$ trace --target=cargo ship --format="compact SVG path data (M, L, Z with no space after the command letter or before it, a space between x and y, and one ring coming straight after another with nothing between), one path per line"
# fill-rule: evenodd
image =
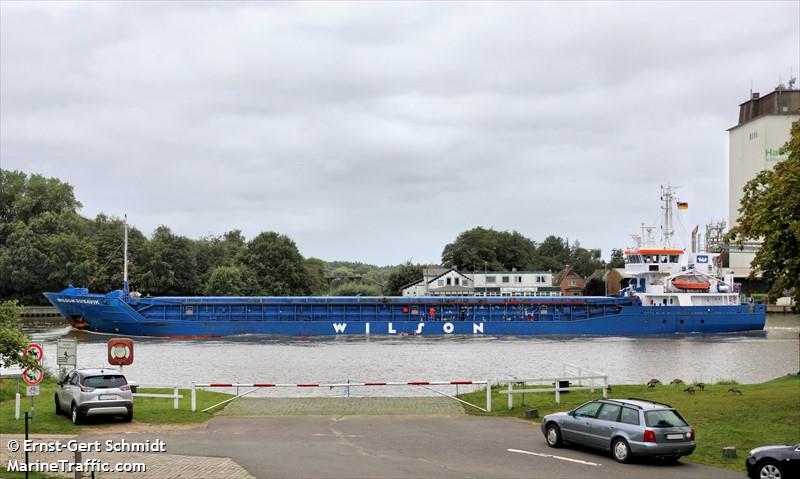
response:
M685 251L672 245L672 218L673 190L662 186L662 233L660 245L655 246L651 228L642 228L642 235L634 237L637 244L624 252L626 274L630 284L614 297L562 296L545 297L472 295L468 296L367 297L146 297L129 290L127 268L127 225L125 239L125 256L122 289L104 294L91 293L85 288L71 287L44 295L75 328L91 332L131 336L192 337L214 337L249 334L296 336L359 335L561 335L632 336L683 333L725 333L763 329L766 317L765 305L743 303L735 289L732 274L722 274L718 253Z

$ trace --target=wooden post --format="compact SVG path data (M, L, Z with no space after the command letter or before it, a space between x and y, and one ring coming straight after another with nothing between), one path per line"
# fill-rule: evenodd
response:
M508 384L508 398L507 400L508 408L510 411L513 407L513 382L509 381Z

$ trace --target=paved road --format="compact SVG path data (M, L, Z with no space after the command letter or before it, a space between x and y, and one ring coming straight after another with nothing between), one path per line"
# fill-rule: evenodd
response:
M648 463L624 465L616 463L609 455L585 450L548 448L536 425L513 418L462 416L277 416L273 417L216 417L204 428L148 434L128 434L124 436L129 441L148 437L166 440L168 454L229 457L258 478L298 477L313 478L367 477L379 479L429 477L452 478L476 477L485 478L649 478L724 479L745 477L734 472L690 464L665 465Z

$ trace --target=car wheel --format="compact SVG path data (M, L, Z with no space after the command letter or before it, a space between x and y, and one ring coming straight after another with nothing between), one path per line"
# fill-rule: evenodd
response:
M62 415L62 412L57 394L54 394L55 412L56 415L58 416Z
M776 461L772 460L765 460L760 466L758 470L758 475L759 479L784 479L783 471L780 466Z
M132 408L128 410L128 411L123 417L123 421L126 422L131 422L133 418L133 410Z
M563 443L562 438L559 427L554 424L549 424L546 428L546 439L548 446L555 448L560 447Z
M74 402L71 408L71 419L73 423L73 424L77 425L81 424L83 418Z
M625 440L621 438L616 438L612 443L611 448L611 452L615 460L621 463L626 463L630 462L631 458L630 448L628 444Z

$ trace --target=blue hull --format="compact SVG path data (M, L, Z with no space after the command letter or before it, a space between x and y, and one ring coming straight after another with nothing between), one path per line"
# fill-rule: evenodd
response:
M116 291L106 295L92 294L82 288L69 288L59 293L44 293L53 305L79 329L102 333L137 336L190 337L211 337L250 334L297 336L358 335L622 335L630 336L682 333L721 333L764 329L766 314L764 305L700 306L692 307L670 306L641 306L636 298L581 297L526 298L440 297L419 298L381 297L338 297L334 298L302 297L281 298L271 297L227 298L177 297L133 298Z

